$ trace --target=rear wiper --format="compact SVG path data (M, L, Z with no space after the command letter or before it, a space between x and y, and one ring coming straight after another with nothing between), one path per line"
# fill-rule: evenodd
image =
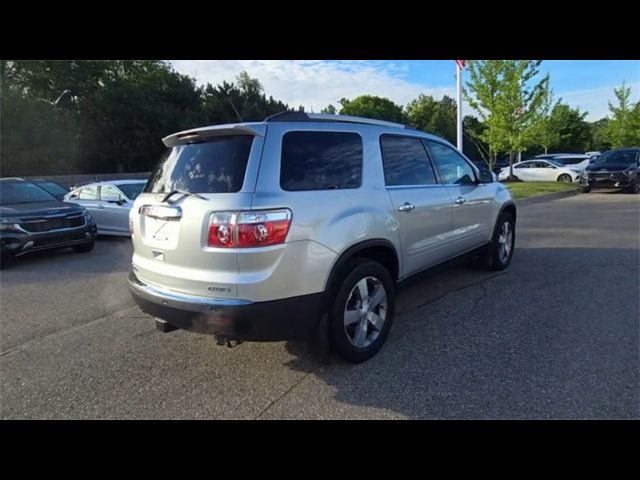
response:
M193 196L200 199L204 200L208 200L206 198L196 193L189 192L182 190L175 189L171 191L168 194L163 197L162 202L163 203L167 202L173 195L178 194L180 194L184 196ZM175 203L173 202L168 202L169 203Z

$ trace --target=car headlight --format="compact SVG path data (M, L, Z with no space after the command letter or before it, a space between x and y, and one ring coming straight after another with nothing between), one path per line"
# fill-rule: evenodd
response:
M8 223L12 220L3 220L1 221L0 222L0 231L14 231L19 229L19 225L14 223Z
M633 175L635 173L636 169L636 167L629 167L623 171L623 173L624 175L629 177Z
M581 178L584 179L588 179L588 173L585 169L580 175Z
M89 211L87 210L86 209L83 213L84 218L89 222L93 220L93 219Z

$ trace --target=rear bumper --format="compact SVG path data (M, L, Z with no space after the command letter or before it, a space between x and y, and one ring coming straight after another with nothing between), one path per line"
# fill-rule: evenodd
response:
M323 300L322 293L301 296L266 302L252 302L244 300L231 300L210 298L183 294L146 284L132 272L129 275L129 285L133 298L144 312L161 319L176 327L197 333L221 335L249 341L280 341L312 338L315 333L320 316Z

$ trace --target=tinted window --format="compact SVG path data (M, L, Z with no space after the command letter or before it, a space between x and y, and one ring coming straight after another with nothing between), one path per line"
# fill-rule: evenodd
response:
M516 164L515 163L514 168L519 168L517 169L524 168L530 168L532 167L532 163L530 162L525 162L527 163L522 163Z
M134 200L142 191L146 183L134 183L132 184L118 184L118 187L129 199Z
M597 160L598 163L607 164L612 164L616 163L629 164L636 162L638 157L638 152L631 150L624 151L610 151L606 152L600 156Z
M77 197L77 198L85 200L98 200L98 186L89 186L81 189Z
M102 185L100 193L101 200L106 201L117 201L121 199L121 195L114 187L106 185Z
M475 174L472 168L466 160L454 149L438 142L427 141L433 156L433 159L441 175L443 183L448 184L470 184L475 183Z
M380 140L385 178L385 184L388 186L411 185L424 185L435 184L436 180L434 172L425 149L420 139L415 138L391 135L383 135Z
M146 185L145 191L153 193L167 193L173 190L181 190L193 193L226 193L239 191L242 187L250 151L254 136L239 135L233 136L214 137L205 141L176 146L167 150L159 162Z
M68 193L66 189L56 183L52 182L39 182L36 184L49 193L55 196L60 195L64 196L67 192Z
M39 187L32 183L17 181L0 182L0 204L3 205L7 204L26 203L38 202L55 200L55 198Z
M280 178L280 185L282 189L290 191L338 189L358 188L361 184L363 155L362 140L357 133L331 132L288 132L283 136Z

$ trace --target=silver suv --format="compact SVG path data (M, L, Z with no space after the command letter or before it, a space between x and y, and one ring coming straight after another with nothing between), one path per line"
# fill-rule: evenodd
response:
M398 124L355 117L287 112L268 117L264 122L211 126L177 133L162 139L168 148L130 212L130 222L134 251L129 279L131 291L142 310L156 317L160 329L180 328L200 333L213 334L224 341L271 341L313 338L322 323L326 324L333 348L347 361L362 362L374 355L386 340L394 318L395 284L411 275L470 251L480 253L492 270L503 270L510 263L514 250L516 210L509 191L487 171L480 171L445 140Z

